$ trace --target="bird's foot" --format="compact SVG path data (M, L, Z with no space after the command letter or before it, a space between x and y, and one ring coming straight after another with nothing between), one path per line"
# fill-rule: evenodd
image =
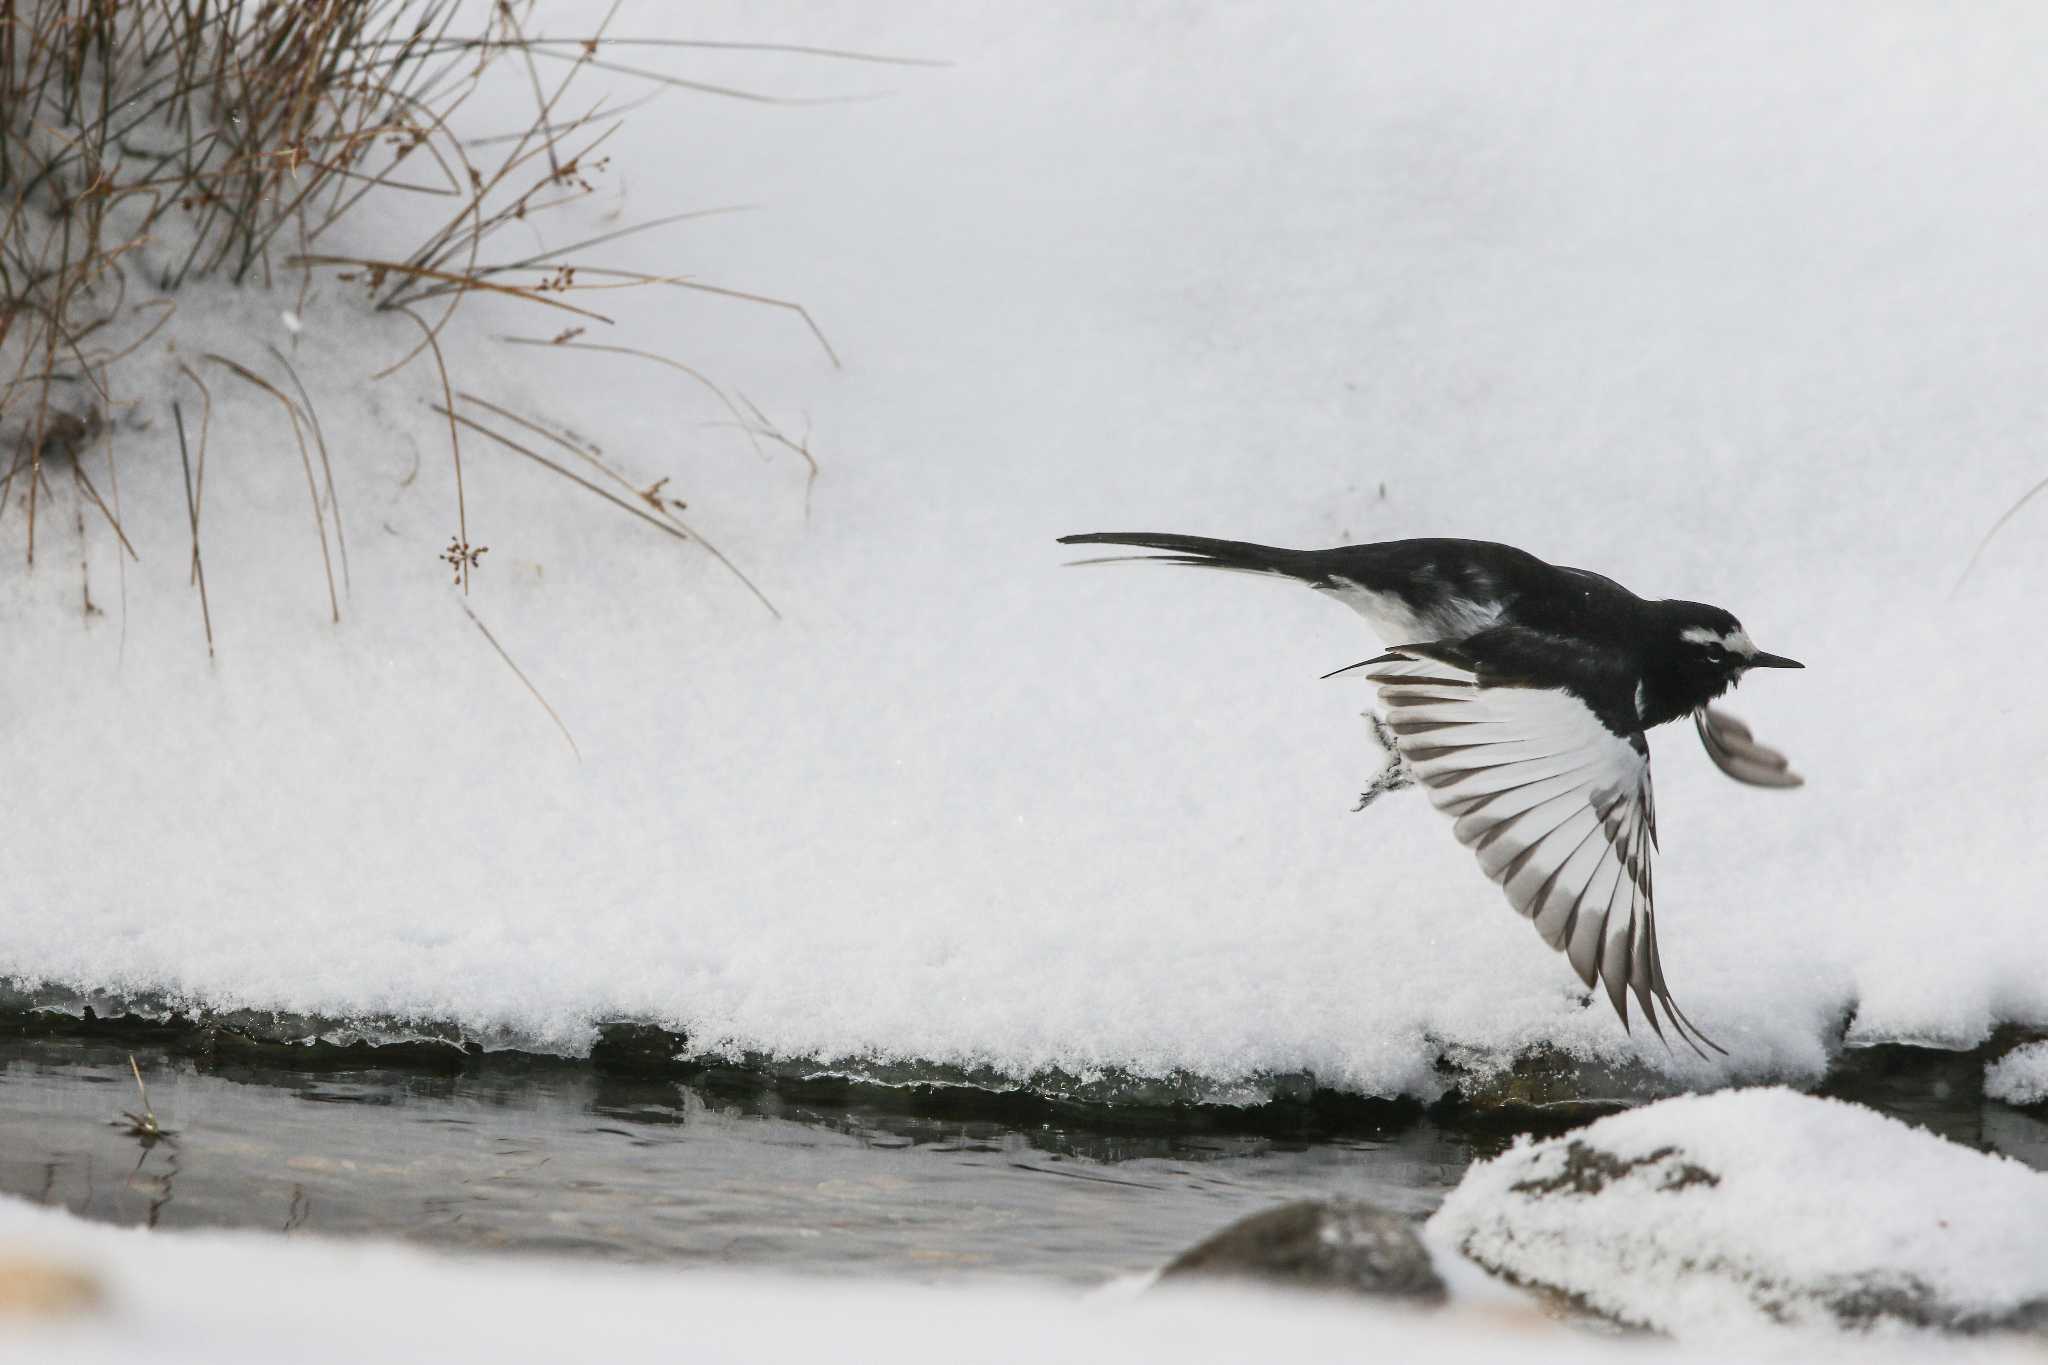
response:
M1360 796L1354 812L1363 811L1382 795L1415 785L1415 777L1400 753L1392 730L1382 718L1375 713L1367 712L1366 718L1371 726L1376 740L1387 755L1387 762Z

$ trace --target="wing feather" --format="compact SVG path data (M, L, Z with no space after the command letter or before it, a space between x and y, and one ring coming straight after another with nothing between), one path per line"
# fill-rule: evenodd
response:
M1618 871L1600 841L1591 839L1574 857L1574 862L1583 865L1574 895L1572 928L1566 951L1571 963L1589 990L1597 985L1603 964L1603 951L1614 888L1618 883Z
M1690 1047L1720 1049L1696 1029L1671 1000L1657 949L1651 869L1657 834L1649 762L1640 735L1615 735L1580 698L1559 689L1483 685L1473 670L1413 645L1371 661L1370 672L1402 756L1435 806L1453 819L1453 832L1549 946L1562 952L1589 989L1601 984L1626 1027L1630 993L1660 1038L1666 1021ZM1712 737L1731 749L1749 738L1717 730ZM1742 755L1753 766L1766 763L1753 748Z

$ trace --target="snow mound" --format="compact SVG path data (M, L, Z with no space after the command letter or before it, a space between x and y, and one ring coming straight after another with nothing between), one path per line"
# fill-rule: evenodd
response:
M1471 1171L1433 1219L1430 1232L1497 1273L1567 1293L1621 1320L1679 1334L1719 1334L1780 1324L1825 1330L1906 1326L1965 1330L2048 1325L2048 1179L2009 1159L1981 1154L1855 1105L1772 1087L1673 1099L1601 1121L1569 1136L1517 1147Z
M2019 1047L1986 1067L1984 1082L1985 1094L1992 1099L2015 1105L2037 1104L2048 1100L2048 1039Z

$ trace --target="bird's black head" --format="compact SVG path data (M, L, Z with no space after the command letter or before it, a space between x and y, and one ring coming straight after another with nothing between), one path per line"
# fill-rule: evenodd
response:
M1707 604L1677 600L1650 603L1653 625L1645 644L1643 688L1637 708L1646 727L1678 719L1721 696L1752 667L1802 668L1797 661L1759 651L1739 622L1730 612Z

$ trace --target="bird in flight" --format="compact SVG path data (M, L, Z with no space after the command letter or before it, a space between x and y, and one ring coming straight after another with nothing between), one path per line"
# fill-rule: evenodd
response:
M1753 668L1803 668L1793 660L1760 651L1732 613L1689 600L1644 600L1602 574L1551 564L1504 543L1442 538L1411 539L1310 551L1167 533L1101 532L1060 537L1060 543L1121 546L1161 552L1129 558L1283 577L1306 583L1359 612L1389 649L1359 665L1378 693L1398 754L1481 866L1551 947L1564 953L1589 990L1602 981L1626 1029L1630 992L1661 1039L1658 1006L1682 1041L1726 1053L1679 1011L1665 982L1654 926L1651 862L1657 839L1646 730L1690 715L1712 762L1736 781L1769 788L1801 785L1783 756L1757 742L1743 723L1709 706Z

